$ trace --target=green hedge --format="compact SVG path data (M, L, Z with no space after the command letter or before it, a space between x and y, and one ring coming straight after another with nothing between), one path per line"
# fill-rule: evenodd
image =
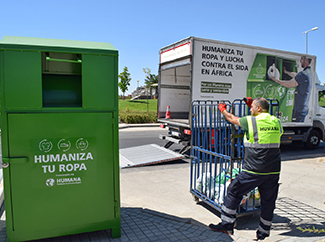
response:
M134 111L128 110L130 111L120 110L119 112L120 122L123 123L153 123L157 122L157 113L153 111L146 112L138 111Z

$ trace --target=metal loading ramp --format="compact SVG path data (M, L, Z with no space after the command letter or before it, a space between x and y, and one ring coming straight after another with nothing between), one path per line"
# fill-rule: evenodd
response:
M134 167L160 163L166 162L174 160L182 159L184 156L180 154L155 144L148 144L150 145L145 145L133 147L128 148L120 149L120 168Z

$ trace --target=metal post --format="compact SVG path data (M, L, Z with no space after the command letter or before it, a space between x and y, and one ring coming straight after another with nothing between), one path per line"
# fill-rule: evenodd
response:
M308 54L308 32L306 32L306 54Z
M147 113L149 113L149 109L148 96L148 87L146 87L146 91L147 101Z
M302 33L302 34L306 34L306 54L308 54L308 32L313 31L318 29L318 27L315 27L313 28Z

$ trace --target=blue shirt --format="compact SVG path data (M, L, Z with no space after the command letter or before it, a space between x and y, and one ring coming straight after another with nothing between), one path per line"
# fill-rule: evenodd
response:
M311 70L310 66L309 66L304 69L304 70L300 72L295 76L295 80L297 81L298 85L299 86L296 86L295 96L294 107L295 112L293 113L297 113L307 115L308 111L309 99L310 91L311 87L310 82L312 77L311 74Z

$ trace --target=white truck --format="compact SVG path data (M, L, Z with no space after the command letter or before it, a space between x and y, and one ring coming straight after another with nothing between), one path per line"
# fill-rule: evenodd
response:
M185 147L179 153L184 153L190 149L191 135L191 103L195 100L233 100L245 97L275 99L279 100L279 111L278 116L281 120L284 128L284 133L282 137L282 142L302 142L307 149L316 149L324 138L325 124L325 86L320 85L316 72L316 57L314 56L285 51L194 37L189 37L160 49L159 78L158 91L159 95L158 102L158 121L162 124L159 126L168 128L168 135L160 135L160 138L168 141L164 148L169 148L173 143L181 144ZM166 119L167 106L168 114Z

